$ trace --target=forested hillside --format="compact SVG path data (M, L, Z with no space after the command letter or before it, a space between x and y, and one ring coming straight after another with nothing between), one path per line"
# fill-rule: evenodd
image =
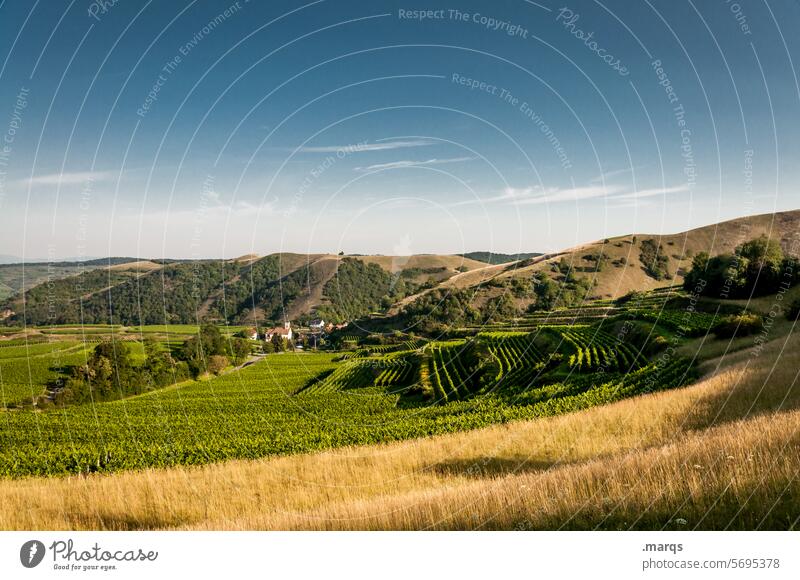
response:
M40 284L19 295L8 298L3 306L15 312L6 323L33 325L69 324L113 324L136 325L163 324L191 324L207 321L260 326L279 323L285 320L319 316L332 321L350 320L391 306L396 300L447 279L458 273L480 265L472 260L458 260L451 256L415 256L409 257L304 255L283 253L239 260L204 260L156 264L148 261L146 267L111 266Z
M87 260L79 262L73 261L20 263L10 263L0 264L0 300L5 300L22 291L46 282L77 275L89 271L106 267L127 264L137 262L136 258L120 257Z
M542 255L541 253L521 253L511 254L479 251L460 254L463 257L489 264L500 264L524 260Z
M431 323L441 322L438 318L465 320L479 315L483 320L530 311L574 306L590 299L614 300L634 290L650 290L669 284L680 285L701 255L724 255L709 265L727 273L731 260L744 268L746 255L737 256L737 247L762 235L789 256L795 253L793 240L800 228L800 212L795 211L741 218L671 235L637 234L606 239L546 255L525 254L514 257L477 251L463 256L423 254L414 256L273 254L265 257L249 256L235 260L207 260L178 262L152 261L110 266L43 283L7 299L3 305L15 313L4 320L9 324L116 323L129 325L177 323L222 322L257 326L318 317L335 322L355 319L376 312L397 315L410 306L403 317L414 319L420 304L452 297L445 308L437 307ZM512 263L492 264L478 260L493 261L528 256ZM452 301L459 303L461 310L456 314Z

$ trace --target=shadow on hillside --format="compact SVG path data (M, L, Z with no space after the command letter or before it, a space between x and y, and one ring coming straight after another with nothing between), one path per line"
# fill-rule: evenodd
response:
M686 421L684 425L687 430L701 430L735 421L751 418L767 414L787 412L800 408L800 395L797 388L784 387L783 392L779 387L772 389L768 386L761 391L748 385L740 385L729 392L722 392L704 397L698 401L692 414Z
M528 473L547 470L559 463L552 461L531 460L526 458L514 458L482 457L480 458L448 461L435 464L430 467L433 472L448 476L459 476L480 479L501 477L514 474Z
M302 386L295 390L292 394L295 395L302 393L311 387L315 385L324 381L327 377L333 373L335 369L326 369L320 373L309 378Z
M800 408L800 391L797 387L796 357L792 354L800 342L794 336L787 345L783 344L784 339L780 338L759 357L752 358L748 361L750 370L728 387L706 395L700 398L685 423L686 428L696 430L769 413L790 411Z

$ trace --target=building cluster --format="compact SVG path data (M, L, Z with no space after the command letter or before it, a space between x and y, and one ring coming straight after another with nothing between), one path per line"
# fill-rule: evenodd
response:
M348 326L347 322L336 324L329 322L326 324L324 320L320 319L315 319L309 322L309 328L312 334L315 333L329 333L335 330L340 330Z
M276 336L284 338L287 340L292 340L294 334L291 326L291 322L286 321L284 325L266 329L261 333L256 329L252 327L249 331L249 337L253 340L262 339L266 341L271 341Z
M293 331L291 322L287 321L284 325L266 329L260 331L255 328L251 328L247 331L247 335L253 340L260 340L271 341L275 336L290 340L294 338L303 338ZM347 322L337 324L327 323L322 319L314 319L308 323L308 335L316 338L334 331L335 330L340 330L348 326Z

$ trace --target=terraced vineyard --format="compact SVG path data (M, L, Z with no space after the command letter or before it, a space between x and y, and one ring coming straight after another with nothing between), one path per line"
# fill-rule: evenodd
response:
M395 388L407 386L416 381L418 362L413 355L406 355L404 356L386 358L384 363L386 368L381 372L375 380L375 385L379 387Z
M565 308L547 312L541 312L527 315L523 320L528 324L545 325L559 325L586 324L596 322L605 318L619 314L623 310L610 304L602 304L592 303L580 307L572 308Z
M677 358L662 365L651 363L629 373L611 373L598 385L598 375L580 375L567 380L547 384L514 394L512 400L517 404L537 405L553 414L574 410L575 401L579 399L590 406L608 403L623 398L681 386L696 376L683 359Z
M401 395L381 393L368 386L369 397L361 389L317 390L308 389L300 396L292 395L319 374L337 368L331 354L284 354L267 356L265 361L231 374L179 388L159 390L120 401L41 412L7 412L3 418L6 428L0 432L0 475L9 476L106 471L181 464L199 464L233 458L253 458L276 454L298 453L347 445L368 444L477 428L500 422L539 417L581 409L651 390L678 386L690 378L685 363L676 359L662 369L652 363L626 376L610 377L599 386L588 380L541 387L550 391L529 391L528 400L521 396L486 395L440 405L425 404L397 406ZM442 370L460 369L447 347L438 348Z
M457 343L432 344L429 349L430 353L429 362L429 375L432 385L436 401L441 402L453 401L465 398L472 394L474 381L473 359L472 355L473 345L462 341Z
M590 324L531 324L530 319L496 323L458 339L435 341L418 338L398 339L392 344L363 344L353 335L347 352L271 354L258 363L216 378L153 391L114 402L70 406L39 412L22 409L5 409L3 419L6 428L0 433L0 475L15 477L38 474L60 474L201 463L229 459L311 451L345 445L367 444L482 427L489 424L569 412L639 394L681 385L694 377L691 365L682 358L644 357L636 346L603 329L620 322L620 316L605 322L612 305L602 304L589 316L597 321ZM85 342L63 337L61 342L46 342L33 335L26 339L13 339L0 348L0 377L4 404L19 402L43 391L65 366L82 363L99 336L85 336ZM622 317L644 321L658 317L659 324L687 324L683 311L647 311L623 305ZM714 322L698 313L689 321L697 326ZM134 361L143 357L142 344L134 341ZM120 340L138 338L127 329L116 334ZM644 298L662 303L670 294ZM181 336L174 337L168 346L179 347ZM167 328L152 328L154 334L162 334ZM188 332L189 326L168 329ZM587 314L585 308L568 315Z
M374 367L370 361L358 360L343 362L336 369L321 380L314 382L306 388L299 391L305 394L315 394L336 392L341 390L367 387L373 384L374 376Z
M545 359L533 343L534 334L523 332L492 332L490 333L482 333L478 336L487 344L488 352L496 361L498 370L494 377L493 388L526 385L542 370Z
M636 317L656 323L670 329L675 330L689 336L699 336L704 335L712 331L715 326L721 321L721 316L709 313L701 312L694 312L687 310L663 310L659 311L647 310L638 310L634 312Z
M626 372L634 370L641 366L642 358L635 348L600 330L588 327L574 327L562 332L563 339L574 349L574 353L570 355L568 363L571 368L578 372L615 371Z

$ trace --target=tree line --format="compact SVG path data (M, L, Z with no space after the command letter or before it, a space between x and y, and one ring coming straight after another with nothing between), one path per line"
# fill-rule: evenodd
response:
M86 363L73 368L69 377L51 389L53 403L60 405L114 400L146 392L207 374L219 374L232 364L239 365L246 361L251 352L250 340L238 337L225 337L215 325L203 325L197 335L190 338L172 352L160 343L150 338L143 339L144 360L139 365L131 350L129 341L111 339L100 343L94 348Z
M785 254L778 242L763 235L735 247L734 253L724 253L712 257L706 252L700 252L693 258L691 270L684 277L684 288L689 292L714 298L733 299L754 297L777 293L783 288L788 288L800 282L800 263L797 257Z

